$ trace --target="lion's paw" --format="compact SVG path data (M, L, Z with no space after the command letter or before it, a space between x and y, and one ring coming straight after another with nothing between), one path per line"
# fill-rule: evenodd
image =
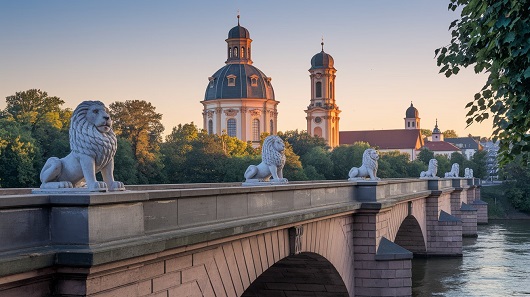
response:
M125 189L124 183L119 181L115 181L110 185L109 190L110 191L124 191Z
M58 188L73 188L73 184L71 182L67 181L61 181L63 182L58 182Z
M97 181L90 185L89 186L89 190L95 192L105 191L107 190L107 186L105 182L101 181Z

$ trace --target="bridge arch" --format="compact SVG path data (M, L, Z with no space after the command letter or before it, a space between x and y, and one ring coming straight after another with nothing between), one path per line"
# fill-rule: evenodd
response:
M394 242L404 248L416 254L421 253L426 253L426 247L423 234L421 227L419 223L414 216L408 215L403 221L397 232Z
M315 253L308 252L304 252L299 254L289 256L279 261L262 273L246 290L241 297L280 296L288 296L292 295L301 296L324 296L345 297L349 296L347 289L340 275L331 262L322 256Z

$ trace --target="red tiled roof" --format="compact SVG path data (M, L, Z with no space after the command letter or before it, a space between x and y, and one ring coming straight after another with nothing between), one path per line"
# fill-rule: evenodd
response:
M396 129L392 130L380 130L358 131L339 131L339 138L340 144L351 144L362 141L367 142L372 146L377 147L380 149L420 149L423 145L423 138L419 129Z
M460 149L454 145L448 142L442 141L434 141L432 142L426 142L424 146L426 148L427 148L432 151L460 151Z

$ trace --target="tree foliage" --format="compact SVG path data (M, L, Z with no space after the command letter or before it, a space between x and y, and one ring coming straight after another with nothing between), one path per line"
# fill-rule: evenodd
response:
M118 136L128 140L130 142L133 154L138 162L138 181L141 183L146 183L154 179L161 180L160 172L164 165L161 161L161 156L159 152L159 147L162 140L162 135L164 128L161 122L162 114L156 112L156 108L149 102L142 100L128 100L124 102L114 102L109 105L111 118L113 119L113 129Z
M493 141L500 140L500 145L499 155L501 164L505 164L520 154L520 163L526 166L530 158L530 122L528 116L530 112L530 45L530 1L526 0L450 0L449 9L454 11L461 7L460 18L452 22L449 27L452 37L449 45L436 49L437 65L441 67L440 73L444 73L447 77L458 74L461 67L473 66L475 73L488 73L488 78L481 90L476 93L473 100L465 106L469 107L467 125L493 117Z
M428 165L430 161L430 160L434 158L434 152L425 147L423 148L422 148L418 154L417 159L426 165Z
M47 120L52 123L55 123L55 127L60 128L65 127L64 118L69 119L69 115L62 112L61 107L65 102L58 97L54 96L48 96L47 92L36 89L29 89L31 90L16 92L14 95L6 97L6 105L5 112L11 115L20 123L25 123L30 124L32 128Z
M447 130L443 132L442 133L445 139L446 138L457 138L458 136L456 132L457 131L451 130Z

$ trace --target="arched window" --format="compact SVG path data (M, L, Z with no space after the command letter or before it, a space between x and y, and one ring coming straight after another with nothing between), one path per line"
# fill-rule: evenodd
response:
M213 133L213 122L214 121L210 120L208 122L208 134L212 135Z
M233 56L237 58L238 56L238 49L239 48L235 47L233 49Z
M410 122L407 122L408 127L410 127Z
M317 98L322 97L322 83L320 82L316 82L316 96Z
M274 133L274 122L271 118L270 123L270 134L273 135Z
M314 130L314 136L317 136L322 137L322 129L319 127L315 127Z
M241 58L244 58L245 56L245 48L243 47L241 47Z
M415 122L412 122L412 127L415 127Z
M228 118L227 125L227 130L228 136L235 137L237 136L237 129L236 120L233 118L229 119Z
M232 50L229 46L228 51L228 58L231 58L232 56Z
M329 85L329 98L333 98L333 82L330 82Z
M260 123L259 119L253 119L252 123L253 141L260 141Z

